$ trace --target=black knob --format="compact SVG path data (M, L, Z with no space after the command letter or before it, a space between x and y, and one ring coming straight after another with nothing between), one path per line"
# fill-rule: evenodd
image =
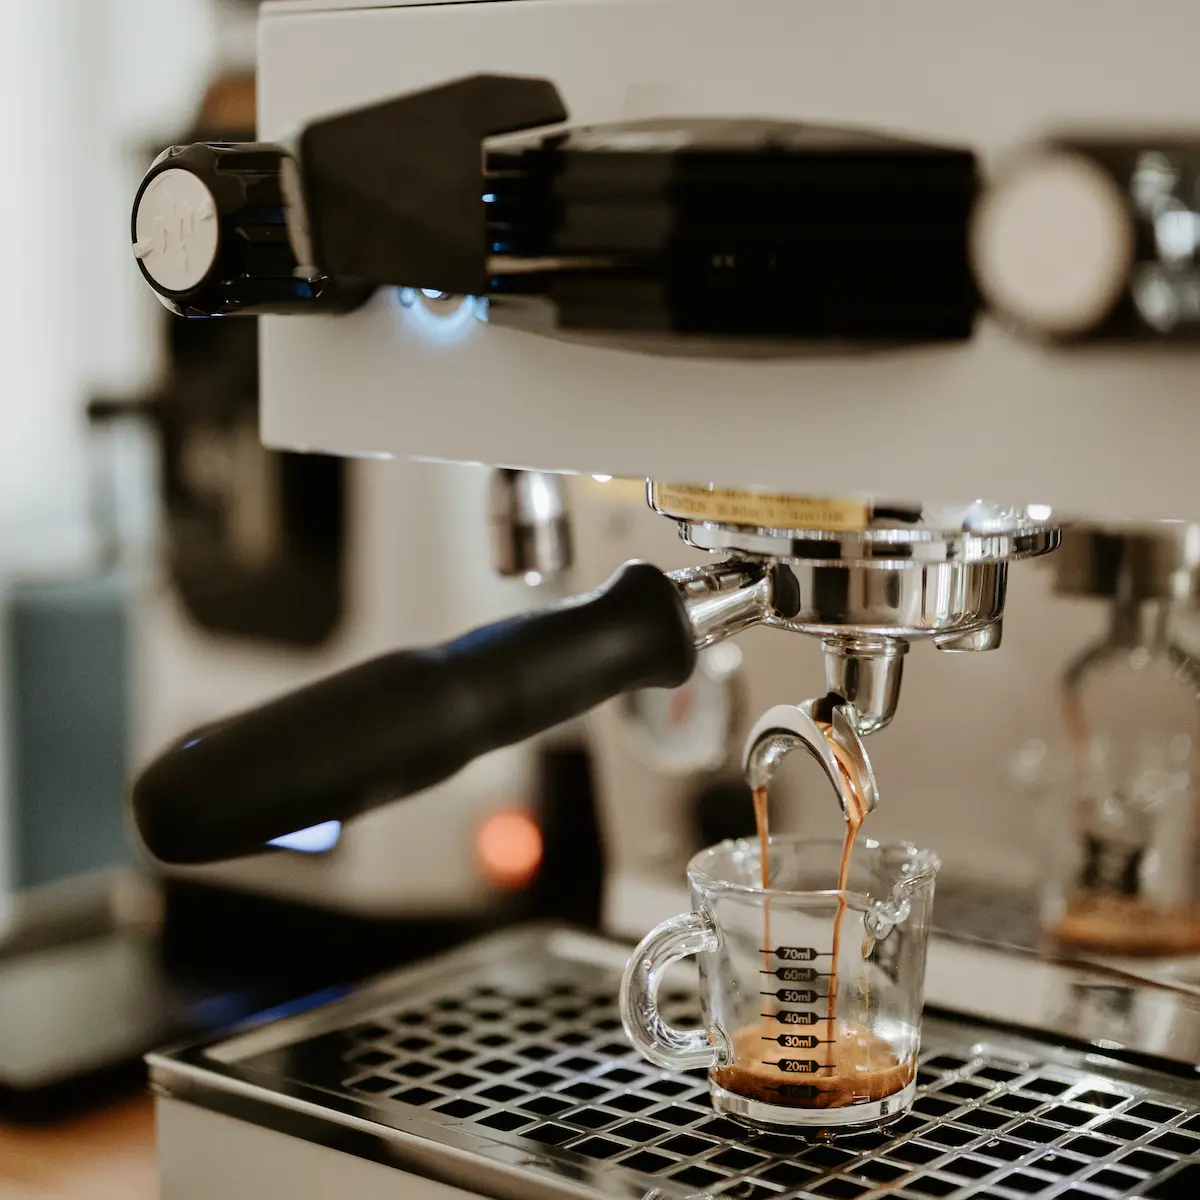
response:
M289 234L282 176L287 156L281 147L265 143L198 143L169 148L157 159L142 182L134 202L131 230L134 252L143 276L169 309L182 316L202 316L348 310L360 305L374 288L362 281L333 277L298 262Z

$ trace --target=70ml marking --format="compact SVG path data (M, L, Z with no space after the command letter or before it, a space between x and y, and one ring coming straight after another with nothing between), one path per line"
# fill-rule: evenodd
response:
M831 951L823 952L816 951L813 947L780 946L775 948L768 948L760 949L759 953L766 955L773 955L786 962L812 962L819 957L826 957L831 956Z

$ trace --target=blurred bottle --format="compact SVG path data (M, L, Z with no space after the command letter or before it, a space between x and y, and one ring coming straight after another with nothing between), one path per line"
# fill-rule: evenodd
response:
M1193 606L1200 549L1200 527L1165 521L1161 525L1077 527L1066 535L1058 567L1057 593L1105 600L1109 607L1109 630L1101 642L1084 650L1065 669L1061 684L1062 729L1052 738L1027 742L1014 761L1014 774L1037 797L1044 867L1042 919L1046 935L1061 948L1125 955L1168 955L1200 952L1200 843L1195 794L1196 741L1200 712L1200 666L1184 642L1187 611Z

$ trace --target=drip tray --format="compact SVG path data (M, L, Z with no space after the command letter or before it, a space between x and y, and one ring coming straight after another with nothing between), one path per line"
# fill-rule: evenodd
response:
M814 1146L787 1134L755 1132L712 1113L702 1072L675 1073L655 1068L633 1053L620 1028L615 991L627 949L594 937L540 927L505 933L364 986L352 996L212 1043L152 1057L152 1081L175 1115L159 1132L169 1200L172 1157L202 1163L223 1152L220 1141L205 1147L203 1121L191 1130L178 1114L202 1110L325 1148L351 1195L364 1160L432 1183L493 1197L698 1197L764 1198L954 1197L1191 1200L1200 1195L1200 1084L984 1026L940 1018L926 1020L916 1109L890 1128ZM664 991L664 1014L677 1025L695 1024L695 993L685 972ZM393 1177L397 1195L422 1196L421 1185Z

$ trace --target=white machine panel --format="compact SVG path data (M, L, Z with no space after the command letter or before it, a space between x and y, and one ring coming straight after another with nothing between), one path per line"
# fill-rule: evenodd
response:
M969 345L765 359L663 356L563 342L483 323L474 304L440 323L399 304L391 288L348 318L265 318L264 436L271 445L359 454L401 455L837 494L859 492L924 499L1042 502L1095 516L1200 516L1193 466L1200 435L1200 353L1040 349L983 319ZM494 3L372 4L291 1L264 5L260 31L260 137L280 138L309 118L484 70L543 76L557 84L576 124L657 115L751 115L867 126L974 147L988 166L1051 129L1200 129L1192 63L1200 35L1200 8L1186 0L1008 0L960 6L933 0L680 0L506 0Z

